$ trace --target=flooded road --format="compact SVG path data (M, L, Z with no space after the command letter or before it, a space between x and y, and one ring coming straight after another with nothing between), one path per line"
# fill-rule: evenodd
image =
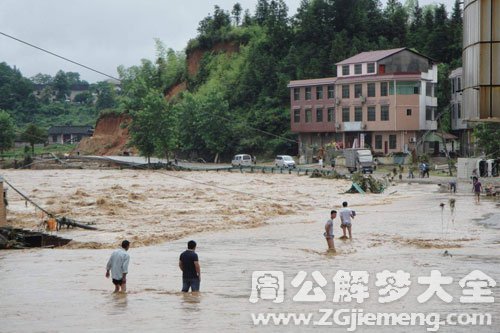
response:
M287 188L283 182L299 181L301 186L293 191L299 191L305 196L299 199L288 196L294 212L271 214L260 223L250 228L234 225L227 228L198 228L187 236L148 246L135 247L132 239L127 295L113 295L111 281L104 278L106 262L113 248L43 249L0 252L0 294L1 332L120 332L127 331L164 332L183 332L187 331L214 332L252 331L281 332L325 331L347 332L348 326L292 325L254 325L251 314L266 313L313 313L317 322L324 313L319 309L361 309L365 312L428 313L490 313L494 322L488 326L440 326L438 332L499 332L500 300L499 212L494 202L484 200L476 206L470 193L457 193L453 216L449 207L449 194L436 192L435 185L400 184L380 195L340 195L337 182L329 180L314 180L289 176L264 178L260 175L226 175L225 186L258 181L261 187L267 182L271 188ZM327 207L337 208L344 199L350 202L357 215L353 222L353 241L339 241L339 220L334 223L336 254L326 254L326 243L322 235L324 224L329 214ZM189 239L195 239L202 269L201 294L181 294L181 273L178 268L178 258ZM366 284L369 296L361 302L334 302L335 286L332 279L340 271L367 271L369 278ZM466 304L459 301L463 291L458 282L474 270L480 270L496 281L498 286L491 288L496 302L484 304ZM284 298L282 304L261 298L254 304L249 301L252 290L252 275L254 271L282 271L284 278ZM411 285L407 294L394 302L380 304L376 275L384 270L395 271L402 270L410 274ZM294 287L291 282L301 270L308 274L306 280L315 282L310 273L319 271L327 283L322 288L327 300L312 302L292 301L302 287ZM418 277L430 276L432 270L439 270L443 276L453 277L453 283L442 287L454 298L448 304L436 295L421 304L416 300L429 286L418 282ZM417 326L360 326L355 332L426 332L429 325ZM217 190L229 206L234 204L234 195ZM198 223L203 224L210 216L204 219L203 204L198 209ZM90 238L86 231L68 231L74 235L81 233ZM251 211L240 211L240 220ZM442 211L438 204L442 202L446 204ZM263 188L262 196L271 194ZM301 207L297 201L308 204Z

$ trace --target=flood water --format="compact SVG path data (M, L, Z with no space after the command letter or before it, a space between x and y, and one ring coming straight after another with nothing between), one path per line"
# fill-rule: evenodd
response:
M112 282L105 278L105 265L112 249L38 249L0 252L0 332L185 332L189 331L212 332L254 331L279 332L327 331L347 332L347 326L279 325L253 325L251 313L315 313L316 321L322 316L318 309L361 309L366 312L469 313L490 313L493 319L492 326L441 326L438 332L500 332L500 326L500 236L498 207L490 200L474 206L472 195L459 192L453 216L448 207L441 211L440 202L448 203L448 194L439 193L430 185L401 185L393 190L396 199L369 205L369 197L352 199L357 215L353 223L353 241L338 240L340 229L336 220L335 227L337 254L327 254L326 243L322 236L324 223L330 213L323 208L327 201L319 202L319 207L267 219L265 225L252 228L233 228L225 230L199 232L186 237L151 246L135 247L133 242L129 251L131 258L126 295L112 293ZM369 275L368 287L369 297L362 302L333 302L334 292L333 276L339 271L367 271ZM180 293L181 273L178 267L178 258L189 239L195 239L202 269L201 293L197 295ZM480 270L498 282L492 290L496 302L485 304L463 304L458 300L463 293L458 281L474 270ZM252 290L252 275L253 271L282 271L284 276L284 303L276 303L263 299L254 304L249 301ZM375 284L377 272L403 270L411 275L410 291L399 300L384 304L378 302L378 288ZM300 288L292 286L291 281L300 271L308 272L307 280L313 281L311 273L318 270L328 282L322 289L327 301L311 302L292 301ZM419 303L416 298L427 290L428 286L417 282L418 277L430 275L431 270L439 270L443 276L451 276L454 282L443 287L454 299L448 304L435 295L427 302ZM426 332L426 326L361 326L355 332ZM392 196L387 192L384 201ZM442 255L447 250L450 255Z

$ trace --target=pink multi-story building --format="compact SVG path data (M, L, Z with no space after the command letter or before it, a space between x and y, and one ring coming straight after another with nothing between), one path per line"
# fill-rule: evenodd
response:
M437 73L437 66L432 59L407 48L399 48L387 50L364 52L337 63L337 77L291 81L288 86L291 90L291 130L299 134L299 153L309 161L312 156L308 151L312 147L319 148L334 143L339 147L347 148L354 147L370 147L373 151L387 154L393 152L406 152L416 149L424 152L429 144L423 141L427 133L437 128L436 115L437 99L436 95Z

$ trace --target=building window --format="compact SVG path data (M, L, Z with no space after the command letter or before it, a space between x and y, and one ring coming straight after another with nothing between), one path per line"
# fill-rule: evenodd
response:
M316 99L319 100L323 99L323 86L316 86Z
M312 113L311 109L306 109L305 112L305 122L308 123L312 122Z
M358 74L362 74L362 65L360 64L355 64L354 68L355 72L355 74L360 75Z
M295 101L300 100L300 88L293 88L293 96Z
M350 109L347 107L343 108L342 109L342 122L349 122L350 120Z
M362 107L355 107L355 112L354 117L355 115L354 121L359 122L363 121L362 120Z
M316 108L316 122L323 122L323 110L322 108L318 108L317 110Z
M382 105L381 108L381 121L388 121L389 119L389 106L387 105Z
M395 149L397 148L396 135L389 135L389 149Z
M461 91L461 79L459 76L457 79L457 91Z
M375 135L375 149L382 149L382 135Z
M57 142L57 135L52 135L52 140L53 142Z
M342 98L348 98L350 97L349 88L351 86L347 85L342 85Z
M375 83L368 83L367 86L367 96L370 97L375 97Z
M431 97L433 96L433 92L434 88L432 83L428 82L426 82L426 96Z
M406 112L407 116L411 116L412 114L412 110L411 109L407 109Z
M328 108L327 111L327 118L328 122L334 122L335 117L334 114L334 108Z
M457 114L458 114L457 116L460 120L461 116L461 104L457 104Z
M306 87L305 90L305 99L307 100L311 100L311 87Z
M399 95L406 95L419 94L419 88L420 84L419 82L411 81L401 81L396 83L396 93Z
M375 73L375 63L368 63L367 66L367 73Z
M342 68L342 75L344 76L349 75L349 65L343 65Z
M389 89L389 95L394 95L395 93L395 83L392 81L388 83Z
M388 96L388 83L386 82L381 82L380 85L380 96Z
M427 106L426 109L426 120L428 121L432 121L434 118L434 108L429 106Z
M295 109L294 112L294 123L299 123L300 121L300 111L302 110L298 109Z
M362 84L355 84L354 86L355 98L360 98L358 97L362 96Z
M333 99L335 97L334 90L334 85L329 85L327 89L328 89L328 97L329 99Z
M375 121L376 119L376 111L375 106L369 106L367 109L367 120L370 121Z

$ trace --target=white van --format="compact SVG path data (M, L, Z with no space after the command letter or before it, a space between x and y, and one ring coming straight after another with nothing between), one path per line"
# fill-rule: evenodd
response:
M251 166L252 164L252 159L251 155L247 154L237 154L239 155L235 155L232 160L231 163L232 166L238 166L242 165L247 166Z
M295 168L296 166L294 159L291 156L287 155L277 155L275 159L275 163L276 167L289 168Z

